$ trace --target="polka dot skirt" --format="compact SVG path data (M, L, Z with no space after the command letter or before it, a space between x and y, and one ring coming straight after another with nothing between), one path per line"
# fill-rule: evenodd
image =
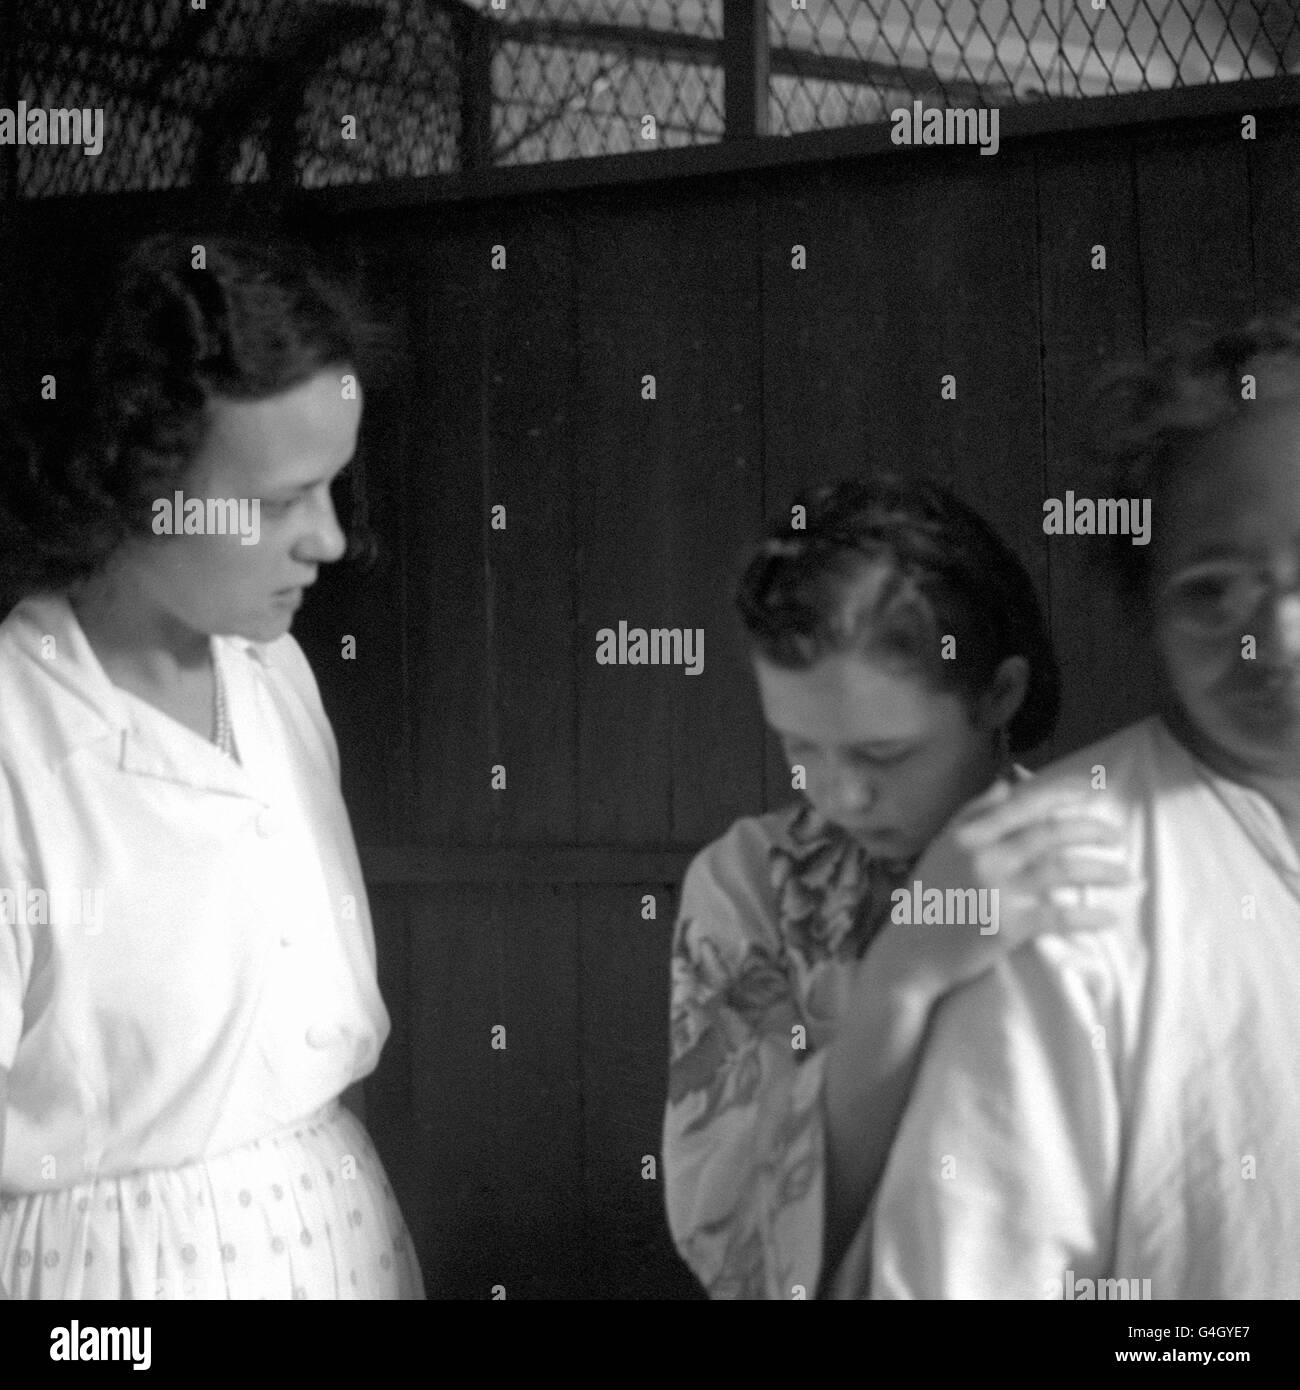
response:
M0 1276L12 1297L52 1299L420 1299L425 1296L413 1246L370 1139L357 1119L336 1104L300 1125L203 1163L103 1178L44 1193L5 1194L0 1200Z

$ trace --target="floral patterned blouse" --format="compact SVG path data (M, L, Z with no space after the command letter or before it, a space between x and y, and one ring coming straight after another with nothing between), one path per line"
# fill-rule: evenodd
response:
M814 1298L820 1280L824 1205L823 1048L831 1039L863 953L889 916L892 890L907 881L913 862L872 861L855 841L802 802L760 817L744 818L696 857L686 875L673 941L670 1082L664 1129L664 1159L669 1223L678 1250L712 1298Z

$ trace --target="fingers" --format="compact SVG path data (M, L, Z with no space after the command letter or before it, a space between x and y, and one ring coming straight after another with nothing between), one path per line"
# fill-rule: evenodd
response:
M1014 885L1000 895L998 917L1006 944L1012 948L1041 933L1063 933L1105 930L1118 926L1123 919L1113 898L1106 900L1115 889L1130 889L1138 883L1128 865L1079 849L1062 849L1032 864L1014 880Z
M1146 889L1146 881L1124 870L1114 882L1070 883L1056 882L1032 895L1022 892L1003 897L998 916L1009 942L1013 946L1044 932L1083 932L1113 928L1127 920L1120 903L1113 895L1117 888L1126 891Z
M974 852L989 857L996 856L1000 863L1018 868L1072 846L1091 846L1098 849L1120 850L1127 843L1124 833L1111 822L1092 815L1081 815L1064 821L1043 821L1009 832L992 844L975 848Z
M1080 852L1063 851L1033 865L1028 874L1029 881L1041 892L1049 892L1057 888L1075 888L1121 886L1130 884L1133 879L1132 871L1127 863Z
M953 818L954 823L977 816L988 809L1006 802L1011 798L1014 788L1012 783L1005 779L998 779L993 782L987 790L963 806Z
M1012 833L989 845L965 851L974 876L982 883L1035 893L1057 886L1125 883L1130 876L1125 860L1126 837L1111 824L1090 816L1070 821L1039 823Z
M1120 920L1116 914L1099 909L1075 909L1073 910L1059 910L1055 915L1057 930L1064 933L1100 931L1112 929L1118 926Z
M1076 777L1045 787L1023 784L1013 792L1006 786L968 805L952 822L945 850L942 837L931 862L924 861L918 877L926 879L926 869L943 882L961 881L994 889L994 931L1001 931L1003 949L1011 949L1043 933L1054 934L1103 931L1117 926L1127 918L1114 893L1135 886L1135 874L1129 863L1130 828L1122 822L1122 811L1092 788L1086 778Z
M972 849L987 845L1037 823L1064 823L1084 817L1104 821L1097 813L1097 795L1086 782L1072 779L1044 788L1032 787L994 803L982 798L961 812L954 823L954 836L965 848Z
M1110 930L1120 925L1122 919L1119 913L1090 897L1086 889L1077 892L1057 889L1052 894L1032 899L1020 898L1010 909L1005 904L997 917L1004 949L1011 950L1040 935L1081 933Z
M1121 918L1114 912L1098 906L1070 905L1052 902L1046 905L1040 919L1034 923L1034 929L1024 934L1031 937L1035 930L1066 933L1105 930L1117 926Z
M1013 891L1037 895L1047 894L1056 889L1126 885L1132 881L1132 873L1127 863L1080 848L1062 848L1044 854L1032 860L1004 869L992 864L981 876L988 882L1004 884Z

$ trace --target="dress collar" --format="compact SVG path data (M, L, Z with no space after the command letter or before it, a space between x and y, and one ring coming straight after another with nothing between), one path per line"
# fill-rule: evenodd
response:
M194 745L191 756L181 757L170 739L167 748L141 736L133 698L112 684L96 656L64 592L31 595L15 606L3 623L3 630L18 657L17 679L32 689L41 706L39 753L53 771L83 749L105 743L123 770L242 792L246 789L222 774L221 765L226 762L236 774L239 769L213 747L213 768L197 769L202 745ZM243 637L214 637L214 657L229 674L231 656L239 653L265 665L262 646ZM58 690L53 699L47 694L51 680Z
M856 840L821 816L810 804L804 801L796 806L787 824L785 833L770 849L769 872L776 899L783 943L794 945L809 963L832 956L861 957L887 919L893 889L903 882L916 860L890 861L871 858Z
M1209 788L1262 854L1290 885L1293 891L1300 892L1300 856L1280 814L1272 802L1263 792L1232 780L1211 768L1187 748L1162 718L1156 716L1151 719L1152 736L1164 747L1166 757L1182 764L1184 777L1193 775Z
M888 920L894 890L905 885L920 855L899 861L873 858L852 837L819 814L811 804L803 800L792 809L783 833L770 848L769 873L776 900L783 943L794 944L809 962L843 954L859 959ZM1032 775L1017 763L1004 774L1015 785Z

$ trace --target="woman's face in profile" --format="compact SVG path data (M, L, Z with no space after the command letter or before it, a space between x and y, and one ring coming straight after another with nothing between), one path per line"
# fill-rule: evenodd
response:
M1262 403L1247 420L1214 433L1156 503L1158 514L1153 574L1157 642L1168 687L1193 736L1232 768L1284 777L1300 777L1300 402Z
M781 741L788 764L806 769L806 796L819 813L854 837L872 857L900 860L917 856L961 805L985 788L996 770L993 731L976 728L966 704L957 693L934 690L911 672L855 655L835 654L804 670L785 670L756 657L754 662L765 718Z
M162 610L191 630L207 634L232 634L267 642L286 633L321 565L339 560L347 549L330 497L330 485L355 452L362 408L359 389L355 399L344 398L343 367L323 371L281 395L253 401L211 400L206 439L181 488L185 498L257 500L256 525L242 534L162 534L130 544L129 560L136 586Z

